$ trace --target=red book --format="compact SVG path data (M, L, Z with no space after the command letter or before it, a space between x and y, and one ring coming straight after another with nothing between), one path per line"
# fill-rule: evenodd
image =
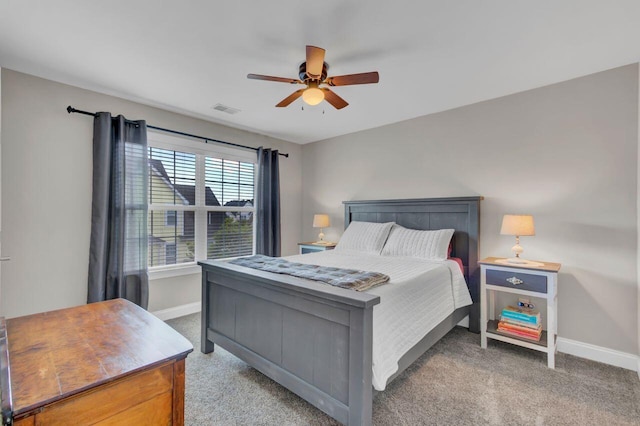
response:
M504 321L500 321L499 328L508 330L512 330L532 335L537 336L541 335L542 331L542 327L540 326L536 328L532 328L513 324Z
M515 336L534 341L540 341L542 331L531 330L529 331L522 331L506 327L502 323L498 323L498 331L505 334L509 334Z

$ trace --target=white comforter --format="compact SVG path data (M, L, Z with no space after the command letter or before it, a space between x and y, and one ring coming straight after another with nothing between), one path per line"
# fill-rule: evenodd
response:
M381 302L373 308L373 385L376 390L384 390L388 379L398 370L398 362L407 351L420 341L423 337L456 309L473 303L463 276L458 265L453 261L430 261L412 258L366 255L355 253L325 251L321 252L287 257L288 260L302 263L379 272L390 276L390 282L366 291L367 293L379 295Z

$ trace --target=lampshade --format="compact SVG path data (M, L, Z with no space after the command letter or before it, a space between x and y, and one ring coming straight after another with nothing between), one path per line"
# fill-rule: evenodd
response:
M308 104L313 106L318 104L324 100L324 92L320 89L316 87L310 87L303 92L302 97L304 102Z
M529 215L510 215L508 214L503 217L502 225L500 233L503 235L526 236L531 236L535 235L535 232L533 216Z
M313 226L315 228L326 228L330 226L330 220L328 215L324 214L316 214L314 215Z

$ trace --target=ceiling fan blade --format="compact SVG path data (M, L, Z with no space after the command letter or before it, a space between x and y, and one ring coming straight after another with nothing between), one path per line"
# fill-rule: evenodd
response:
M366 72L368 73L363 73L346 75L330 77L326 79L325 83L331 86L338 86L353 85L362 84L379 83L379 76L378 72Z
M299 98L306 89L301 89L294 92L286 98L276 105L276 107L285 107L289 105L294 101Z
M295 79L286 78L270 76L254 74L248 74L247 77L248 79L252 79L270 81L287 83L294 84L304 84L302 81Z
M344 99L343 99L328 88L322 88L321 90L323 91L325 96L325 100L331 104L331 105L337 109L341 109L349 105L348 104Z
M318 79L321 77L324 63L325 49L313 46L306 45L306 74L311 78Z

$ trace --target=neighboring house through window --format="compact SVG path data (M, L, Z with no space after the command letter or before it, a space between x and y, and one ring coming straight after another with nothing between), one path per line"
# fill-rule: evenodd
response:
M148 194L149 208L148 224L149 230L149 265L151 269L165 266L194 263L199 260L229 258L254 254L254 221L255 153L251 151L221 147L150 132L148 138L149 190Z
M251 200L235 200L225 203L225 207L248 207L252 208L254 203L252 198ZM251 212L243 211L236 212L228 212L226 213L228 217L234 218L238 220L246 220L250 218Z

